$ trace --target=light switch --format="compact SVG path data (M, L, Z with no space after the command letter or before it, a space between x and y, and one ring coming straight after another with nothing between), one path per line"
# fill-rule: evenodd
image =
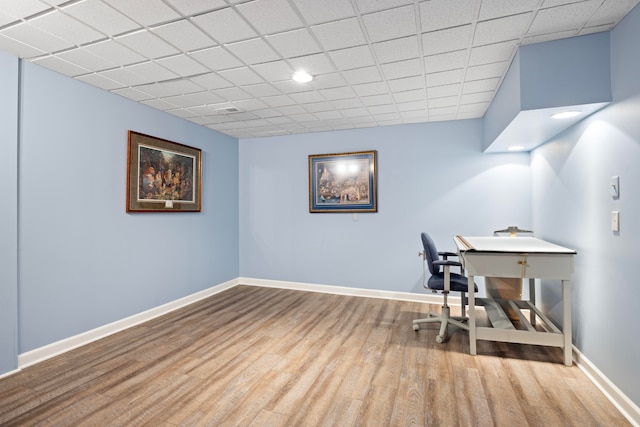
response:
M611 214L611 227L612 231L617 232L619 231L619 211L612 211Z
M619 197L619 176L612 176L611 181L611 195L614 199L618 199Z

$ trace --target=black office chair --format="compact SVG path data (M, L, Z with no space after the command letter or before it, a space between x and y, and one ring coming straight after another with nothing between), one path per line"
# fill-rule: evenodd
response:
M428 234L424 232L421 235L424 250L420 254L426 263L431 274L425 287L435 292L442 291L444 299L441 314L429 313L427 318L413 320L413 329L417 332L420 328L420 324L440 322L441 325L439 333L436 337L436 343L442 343L447 335L447 326L451 324L463 329L468 330L468 325L462 322L467 321L466 312L467 299L465 294L468 290L468 281L467 277L461 274L450 272L451 267L459 267L462 274L462 263L447 259L458 254L451 252L438 252L434 242ZM447 298L450 291L461 292L461 298L462 316L458 317L450 317L450 308L447 303ZM474 282L474 290L476 293L478 289ZM426 268L424 273L426 277Z

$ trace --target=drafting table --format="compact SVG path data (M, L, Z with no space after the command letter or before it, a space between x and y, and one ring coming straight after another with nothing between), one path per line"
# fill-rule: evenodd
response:
M454 240L469 283L468 301L469 307L470 354L477 355L476 340L485 340L551 346L563 348L565 365L572 366L572 347L570 282L573 271L573 262L576 250L566 248L532 237L477 237L455 236ZM529 278L529 301L501 301L488 298L475 298L473 290L474 276ZM562 291L562 330L559 330L535 305L535 278L542 279L552 279L561 281ZM475 306L484 306L493 327L480 327L476 325ZM502 304L506 304L518 314L520 329L516 329L502 309ZM544 324L546 331L538 331L535 327L536 315ZM530 320L525 317L521 309L529 310Z

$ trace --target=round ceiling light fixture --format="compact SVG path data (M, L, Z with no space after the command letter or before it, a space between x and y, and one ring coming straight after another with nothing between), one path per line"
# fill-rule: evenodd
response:
M297 82L301 83L305 83L310 82L313 78L314 77L304 71L298 71L293 74L292 79Z

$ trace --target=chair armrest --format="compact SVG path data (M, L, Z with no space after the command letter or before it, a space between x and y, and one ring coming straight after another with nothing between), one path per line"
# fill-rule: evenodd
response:
M431 263L435 266L454 266L461 267L462 265L461 263L457 261L447 260L438 260Z
M443 252L438 252L438 255L442 256L446 261L449 256L457 257L458 255L457 253L445 251L441 251Z

